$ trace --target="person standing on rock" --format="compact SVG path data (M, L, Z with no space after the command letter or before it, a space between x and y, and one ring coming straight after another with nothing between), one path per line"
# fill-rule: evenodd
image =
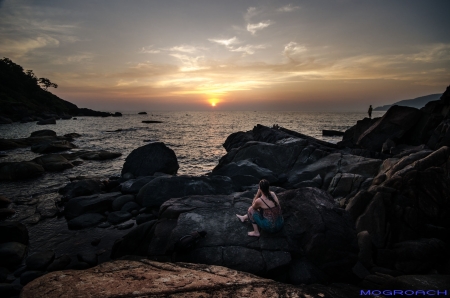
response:
M373 108L372 110L372 105L370 105L368 111L369 118L371 118L372 112Z
M270 233L275 233L280 231L284 225L284 221L278 199L274 192L269 191L270 184L265 178L259 182L259 188L253 200L252 206L250 206L246 215L236 215L240 220L242 222L249 220L252 224L254 231L248 233L249 236L259 237L260 235L259 228Z

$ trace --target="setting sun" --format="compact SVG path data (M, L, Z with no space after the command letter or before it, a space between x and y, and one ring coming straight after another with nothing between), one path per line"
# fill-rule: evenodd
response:
M208 101L212 107L215 107L219 101L219 99L215 98L210 98Z

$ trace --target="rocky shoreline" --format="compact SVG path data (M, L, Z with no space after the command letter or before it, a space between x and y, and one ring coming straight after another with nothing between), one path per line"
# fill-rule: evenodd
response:
M362 120L345 132L342 142L332 144L280 127L255 126L252 131L232 133L223 144L227 152L210 174L202 176L177 175L178 165L176 154L162 142L151 142L128 155L119 178L75 177L71 183L61 187L58 199L42 198L34 202L25 202L41 217L58 217L66 221L69 229L79 231L97 229L124 231L110 248L111 254L102 260L125 258L122 262L107 262L86 271L64 271L72 278L82 279L100 274L98 278L116 266L120 267L121 274L136 274L136 268L161 267L160 275L168 277L174 271L186 269L205 272L224 272L221 276L241 274L243 279L250 278L245 287L237 286L232 291L257 291L265 277L271 279L276 293L283 295L290 293L313 295L319 291L327 297L359 297L358 289L386 289L401 284L412 289L428 286L438 290L450 282L450 216L450 86L438 101L430 102L422 109L394 106L381 118ZM0 243L0 293L11 296L18 295L25 284L22 297L30 297L43 287L69 289L71 284L46 273L65 269L79 270L93 267L99 263L98 242L92 241L92 252L77 254L77 259L47 251L27 256L28 230L18 215L0 223L1 236ZM78 165L83 159L100 160L118 157L114 152L76 150L69 141L77 135L58 136L50 131L40 131L26 139L0 140L0 151L25 146L44 155L31 161L16 163L0 163L0 179L11 180L43 174L47 171L60 171ZM263 233L259 238L246 237L249 226L240 222L233 214L246 212L256 191L258 180L268 179L279 197L285 219L285 227L281 232L271 235ZM193 249L182 251L176 249L175 244L182 236L201 230L207 231L207 237L198 241ZM150 295L161 295L178 289L176 293L192 292L188 277L166 287L161 283L155 292L141 292ZM211 293L230 293L212 283L193 286L197 291ZM1 198L3 210L18 210L19 203L8 198ZM150 282L158 278L143 271L141 278ZM111 297L117 293L101 292L100 297ZM4 218L10 216L12 211L3 211ZM235 283L232 278L222 283ZM134 291L141 291L137 282ZM130 255L148 259L142 261ZM118 285L126 282L117 278Z

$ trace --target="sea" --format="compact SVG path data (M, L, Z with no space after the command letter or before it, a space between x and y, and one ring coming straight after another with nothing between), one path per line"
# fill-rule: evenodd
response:
M203 175L209 173L218 163L220 158L226 154L223 144L228 136L234 132L251 130L258 124L270 127L275 124L327 142L336 143L343 137L322 137L322 129L344 131L354 125L358 121L368 116L366 112L327 112L271 111L147 111L147 116L134 113L125 114L121 117L79 117L69 120L57 120L55 125L38 126L35 122L0 125L0 138L28 138L32 132L44 129L54 130L59 135L77 133L82 135L73 142L79 148L73 150L105 150L123 153L121 157L112 160L100 161L85 161L80 165L62 172L46 173L40 177L23 181L0 181L0 194L22 204L16 207L16 219L24 221L29 229L30 239L29 253L48 250L54 250L58 255L65 253L74 256L77 252L93 250L89 241L96 238L103 239L96 252L100 259L107 260L109 250L115 240L129 231L93 228L80 231L69 231L64 218L48 218L37 221L31 219L35 205L25 203L36 198L48 197L58 199L58 189L69 183L71 177L82 176L96 176L104 178L120 176L121 170L126 158L131 151L152 141L162 141L175 152L180 167L178 171L178 175ZM39 156L28 148L21 148L0 153L8 156L0 158L0 162L13 161L27 161ZM374 111L371 117L381 117L385 111ZM144 120L162 121L160 123L143 123Z

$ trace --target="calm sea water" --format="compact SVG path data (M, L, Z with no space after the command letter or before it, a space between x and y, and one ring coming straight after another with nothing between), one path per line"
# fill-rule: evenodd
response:
M23 196L50 192L60 187L69 181L69 177L80 175L90 175L106 177L119 175L125 159L132 150L144 145L149 141L162 141L176 153L180 167L178 174L201 175L211 171L226 152L222 145L228 136L233 132L250 130L257 124L269 126L275 124L316 138L335 143L340 141L341 137L322 137L322 129L330 129L344 131L366 116L366 113L352 113L304 112L229 112L214 111L210 112L156 112L145 115L129 114L122 117L110 117L106 118L92 117L80 117L76 120L58 120L56 125L39 126L34 123L0 125L0 138L22 138L30 136L31 132L43 129L52 129L59 135L76 132L83 135L74 142L80 149L96 150L101 149L121 152L122 156L116 159L107 161L86 161L81 165L60 173L47 173L40 178L21 182L2 182L0 193L8 197ZM9 155L0 161L17 161L30 160L40 155L31 152L30 147L4 152ZM142 124L142 120L158 120L164 123ZM385 112L376 112L372 115L377 118Z

